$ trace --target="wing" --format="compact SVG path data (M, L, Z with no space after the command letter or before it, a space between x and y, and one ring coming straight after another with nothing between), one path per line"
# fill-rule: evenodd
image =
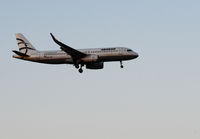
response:
M87 56L88 55L77 50L72 48L69 46L65 44L64 44L56 39L53 35L54 34L50 33L51 36L55 43L57 43L60 47L61 45L60 49L61 49L70 55L71 55L73 60L76 60Z

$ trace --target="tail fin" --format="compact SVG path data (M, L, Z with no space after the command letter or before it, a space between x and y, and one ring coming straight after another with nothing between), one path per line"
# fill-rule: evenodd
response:
M22 54L28 55L36 51L36 50L33 46L21 33L16 33L18 34L15 34L19 49L19 52L24 53Z

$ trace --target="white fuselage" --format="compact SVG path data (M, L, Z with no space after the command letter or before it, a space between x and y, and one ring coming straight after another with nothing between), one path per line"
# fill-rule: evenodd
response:
M82 49L78 50L71 47L67 45L56 39L52 33L50 33L51 36L54 42L58 45L59 45L61 50L51 51L39 51L25 38L23 34L19 33L18 33L16 34L15 34L17 42L19 49L19 51L15 50L12 51L15 53L12 57L16 58L29 61L41 63L52 64L72 64L76 67L81 74L83 71L82 67L85 65L87 70L88 69L103 69L104 67L104 62L116 61L120 61L120 67L123 68L122 61L126 60L130 60L138 57L137 53L128 48L123 47L107 48Z
M130 60L138 57L138 54L130 49L129 48L121 47L117 47L115 48L103 48L85 49L79 49L79 51L89 55L88 57L83 57L85 58L80 59L80 63L85 63L83 64L95 62L100 62L119 61ZM57 51L37 51L33 52L30 56L26 57L19 56L15 54L13 57L16 58L30 61L42 63L51 64L73 64L73 60L71 56L64 51L60 50L55 50Z

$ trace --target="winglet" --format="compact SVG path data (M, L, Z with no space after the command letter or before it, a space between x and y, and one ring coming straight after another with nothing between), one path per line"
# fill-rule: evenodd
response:
M52 33L50 33L51 36L54 41L56 40L56 39Z
M70 47L68 45L64 44L56 39L52 33L50 33L51 36L55 43L57 43L59 46L64 47L62 46L66 47L64 46Z

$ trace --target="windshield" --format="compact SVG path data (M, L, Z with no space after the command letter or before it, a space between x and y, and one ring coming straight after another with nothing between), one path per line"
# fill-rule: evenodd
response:
M132 52L132 50L131 49L127 49L127 52Z

